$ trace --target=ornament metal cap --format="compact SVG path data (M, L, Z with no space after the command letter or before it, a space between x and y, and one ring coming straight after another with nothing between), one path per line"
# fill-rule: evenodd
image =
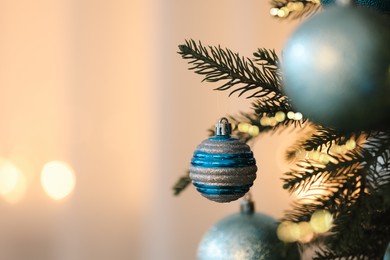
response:
M247 193L243 198L240 205L240 210L241 214L243 214L250 215L254 213L255 209L254 202L252 201L250 193Z
M217 122L216 127L216 135L221 136L221 135L224 136L229 137L231 135L232 131L232 127L227 118L223 117Z

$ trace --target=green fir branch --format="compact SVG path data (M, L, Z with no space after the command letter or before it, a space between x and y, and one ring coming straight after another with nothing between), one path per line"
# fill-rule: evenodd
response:
M337 163L330 162L325 165L319 163L315 161L309 160L298 161L296 165L300 170L295 170L285 173L286 177L282 179L285 183L282 187L290 192L296 192L296 190L309 189L311 185L316 182L321 178L323 184L331 180L331 178L336 178L339 176L344 176L348 174L358 168L361 168L362 159L358 153L350 151L347 155L349 159L346 159L345 155L340 154L336 157Z
M365 132L359 131L353 132L336 129L329 128L322 126L312 124L314 130L310 137L306 137L302 140L298 141L296 145L289 149L286 156L288 160L292 159L298 149L302 149L306 151L314 151L312 150L324 151L325 147L328 154L333 145L337 145L344 144L348 140L353 137L357 140L364 137Z
M191 181L190 177L189 176L189 171L186 172L188 173L184 176L180 177L180 178L173 187L174 195L178 196L182 192L190 185Z
M231 50L218 47L204 47L201 43L197 43L193 40L187 40L184 45L179 45L179 54L185 59L189 60L190 70L194 70L198 74L204 76L203 81L212 82L224 82L221 86L214 89L224 91L229 90L231 95L237 92L239 97L244 94L248 94L247 98L254 98L267 97L276 99L283 95L280 89L280 80L274 80L279 77L279 73L274 67L278 62L270 57L276 57L273 52L267 53L268 51L264 49L258 51L265 57L268 57L262 67L257 67L252 60L242 57L237 53L233 53Z
M336 217L331 235L326 238L326 246L318 255L317 259L354 259L359 255L365 259L382 259L384 250L383 244L387 246L390 240L390 204L386 197L389 187L390 173L389 169L390 145L389 133L383 132L370 132L367 139L363 145L354 151L350 151L345 155L336 156L337 163L329 163L324 167L319 167L315 162L305 161L306 165L296 164L304 168L302 170L289 172L285 181L285 187L292 192L302 188L312 191L318 189L318 195L308 201L303 199L293 205L293 210L286 212L286 219L298 222L307 221L316 209L328 209ZM320 186L312 185L322 177ZM323 135L332 136L324 130ZM340 135L339 140L347 140ZM323 189L327 189L325 193L321 194ZM382 166L382 170L378 171Z
M351 206L345 206L339 210L339 217L336 219L335 226L332 231L334 235L326 237L325 242L327 246L320 251L315 259L357 259L356 256L359 255L365 259L382 259L390 239L390 211L384 211L376 209L375 211L366 210L372 207L374 197L366 194L360 197L358 201Z

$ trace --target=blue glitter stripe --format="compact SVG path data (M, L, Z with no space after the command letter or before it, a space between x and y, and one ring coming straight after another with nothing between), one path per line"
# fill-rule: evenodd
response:
M257 163L253 157L253 153L249 152L234 154L211 154L199 151L195 151L195 152L191 161L191 165L193 166L207 168L216 168L239 167L244 167L254 165Z
M252 185L252 184L237 186L221 186L202 184L204 183L193 182L193 184L197 189L200 192L207 195L226 195L243 194L247 193Z

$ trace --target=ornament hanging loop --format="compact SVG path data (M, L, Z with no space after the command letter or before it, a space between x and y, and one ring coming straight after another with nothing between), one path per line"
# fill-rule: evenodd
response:
M224 136L229 137L231 135L232 131L232 127L227 118L223 117L218 121L218 123L216 125L216 135L219 136Z

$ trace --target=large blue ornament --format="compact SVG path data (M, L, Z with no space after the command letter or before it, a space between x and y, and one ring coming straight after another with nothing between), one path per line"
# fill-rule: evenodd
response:
M386 13L390 12L390 1L388 0L355 0L354 3L355 4L359 6L371 8L374 8L378 10ZM321 0L321 4L326 7L336 4L337 0Z
M390 260L390 243L387 247L384 257L384 259L382 260Z
M390 18L371 9L354 6L334 6L314 16L302 24L289 39L283 53L283 83L284 91L291 100L294 108L313 121L326 126L351 130L368 130L389 128L390 117L388 112L390 108Z
M252 201L244 201L241 209L241 213L231 215L223 219L209 229L203 238L199 246L197 255L199 260L236 260L240 259L251 260L279 260L283 259L296 260L300 259L299 253L296 244L285 244L278 239L276 234L277 226L276 220L269 216L259 213L255 213Z
M231 132L231 126L226 118L222 118L218 123L216 129L216 136L210 138L205 140L199 145L193 155L190 168L190 177L199 192L205 197L216 202L229 202L237 199L245 195L253 184L256 177L257 166L253 154L248 145L230 136Z

